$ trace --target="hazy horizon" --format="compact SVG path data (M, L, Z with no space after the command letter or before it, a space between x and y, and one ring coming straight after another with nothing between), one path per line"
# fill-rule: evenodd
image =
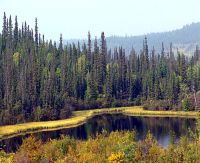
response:
M2 24L3 12L5 11L8 17L11 13L14 25L14 18L17 14L19 26L25 21L34 29L35 17L39 18L38 19L39 32L45 35L46 39L58 40L61 32L64 39L85 39L87 36L87 32L90 31L93 39L96 35L98 38L103 30L107 36L131 36L142 35L154 32L163 32L178 29L184 26L184 25L193 23L200 22L200 12L194 12L199 10L200 1L194 0L187 1L175 0L177 1L169 0L153 0L147 1L143 0L139 1L133 0L90 0L80 1L76 0L70 1L59 0L50 2L45 0L41 1L37 0L33 1L23 0L16 1L10 0L0 0L1 7L0 22ZM0 29L2 30L2 25Z

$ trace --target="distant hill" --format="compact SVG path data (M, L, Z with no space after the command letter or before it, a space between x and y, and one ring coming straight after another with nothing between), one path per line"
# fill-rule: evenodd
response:
M193 24L183 26L181 29L173 30L174 31L155 33L151 33L146 35L148 40L149 50L151 50L153 46L154 46L157 52L160 52L162 42L164 42L165 48L167 50L169 49L169 45L172 41L174 50L178 48L182 52L189 55L193 53L197 44L200 44L200 23L191 23ZM120 36L115 36L107 37L106 39L108 48L114 49L112 48L116 47L121 46L128 52L132 49L132 47L138 52L142 49L143 43L144 35L139 35L141 36L128 36L124 37ZM76 42L79 40L66 40L66 42L70 42L74 41Z

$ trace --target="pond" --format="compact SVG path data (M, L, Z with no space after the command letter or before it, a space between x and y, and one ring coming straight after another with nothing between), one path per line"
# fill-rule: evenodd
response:
M104 115L100 115L96 116L89 120L84 124L74 128L57 130L55 131L46 131L33 134L38 137L44 141L44 142L51 138L54 139L58 138L62 135L68 135L77 139L86 139L89 137L95 137L96 133L101 133L103 129L109 133L113 131L119 130L136 130L136 140L141 140L145 138L146 134L150 131L156 139L158 143L165 147L169 146L171 134L170 133L174 132L176 141L180 141L179 140L181 136L189 136L189 127L193 131L195 131L196 123L196 118L186 118L164 117L143 117L139 116L139 117L130 116L119 114L106 114ZM19 136L0 141L0 147L4 149L7 152L12 152L16 150L22 143L23 139L29 136L29 134L23 136Z

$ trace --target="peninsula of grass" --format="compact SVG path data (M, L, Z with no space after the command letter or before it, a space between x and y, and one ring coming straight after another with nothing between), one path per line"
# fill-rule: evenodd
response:
M188 112L180 111L154 111L144 110L143 107L139 106L133 106L135 107L130 107L110 108L98 109L92 110L78 111L74 111L71 117L67 119L61 120L50 121L40 122L31 122L20 124L12 125L0 126L0 140L1 140L13 137L30 133L34 133L44 131L48 131L61 129L66 128L72 128L80 125L85 123L89 119L97 115L105 114L110 113L108 114L120 113L131 116L142 116L163 117L181 117L196 118L198 114L198 112L192 111Z

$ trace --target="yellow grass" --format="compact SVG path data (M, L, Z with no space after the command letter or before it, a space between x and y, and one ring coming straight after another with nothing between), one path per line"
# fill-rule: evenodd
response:
M138 107L133 109L133 107L127 107L123 113L129 115L129 116L134 115L140 115L145 116L143 115L152 116L156 116L171 117L186 117L190 118L189 117L193 118L197 117L198 113L197 111L192 111L188 112L184 111L157 111L145 110L141 107Z
M78 126L84 123L89 119L96 115L108 113L121 113L132 116L159 116L172 117L170 116L180 117L184 116L185 117L197 117L198 113L199 112L194 112L174 111L153 111L143 110L143 108L138 106L133 106L135 107L130 107L110 108L100 109L81 111L74 111L71 117L67 119L61 120L52 121L38 122L32 122L20 124L12 125L1 126L0 129L0 140L19 135L22 135L27 133L31 133L43 131L54 130L65 128L70 128Z

